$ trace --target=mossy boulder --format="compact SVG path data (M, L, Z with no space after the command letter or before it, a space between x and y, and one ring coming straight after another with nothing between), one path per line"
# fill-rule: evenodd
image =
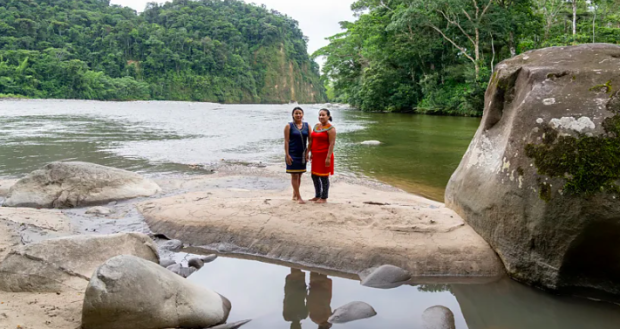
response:
M554 47L527 52L498 64L485 96L485 107L481 125L460 164L448 183L445 197L447 206L459 213L498 253L508 272L514 279L536 286L553 290L592 289L620 295L620 213L620 46L606 44L590 44L570 47Z

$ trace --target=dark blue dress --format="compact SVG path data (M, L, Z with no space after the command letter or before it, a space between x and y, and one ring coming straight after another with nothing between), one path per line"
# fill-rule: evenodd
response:
M289 155L292 157L293 161L291 165L287 164L286 169L286 173L302 173L306 172L306 157L307 143L309 132L309 127L308 123L304 122L301 130L292 122L289 123L290 128L289 139Z

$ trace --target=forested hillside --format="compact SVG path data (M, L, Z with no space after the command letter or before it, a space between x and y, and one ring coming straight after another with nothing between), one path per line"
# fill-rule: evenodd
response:
M333 93L338 100L350 103L363 110L376 111L413 111L424 113L467 115L482 115L483 96L491 73L495 65L502 60L532 49L592 42L620 43L620 0L358 0L352 6L359 16L358 21L342 23L344 32L330 38L330 44L313 55L327 57L324 72L333 82Z
M68 98L110 100L156 99L242 103L323 102L326 96L323 85L319 78L318 65L308 57L305 39L296 21L275 11L234 0L177 0L160 5L151 2L140 16L132 9L109 4L109 0L0 0L0 93L42 98Z

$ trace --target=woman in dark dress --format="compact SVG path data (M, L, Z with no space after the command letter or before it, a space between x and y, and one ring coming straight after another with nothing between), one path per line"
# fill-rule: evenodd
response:
M284 135L285 143L284 148L286 153L285 157L286 165L286 172L291 174L291 182L293 189L293 200L297 201L301 204L305 203L302 198L299 190L301 183L301 177L306 171L306 165L308 154L307 142L309 135L309 128L308 123L303 122L304 112L300 107L295 107L292 112L293 121L286 125L284 131Z

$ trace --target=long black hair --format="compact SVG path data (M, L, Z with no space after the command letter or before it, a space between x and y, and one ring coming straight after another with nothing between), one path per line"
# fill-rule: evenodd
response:
M327 109L324 108L322 109L318 112L325 111L329 118L330 123L332 121L332 117L330 111Z
M305 114L303 109L300 107L295 107L292 111L291 116L294 117L294 115L295 111L299 110L303 113L301 114Z

